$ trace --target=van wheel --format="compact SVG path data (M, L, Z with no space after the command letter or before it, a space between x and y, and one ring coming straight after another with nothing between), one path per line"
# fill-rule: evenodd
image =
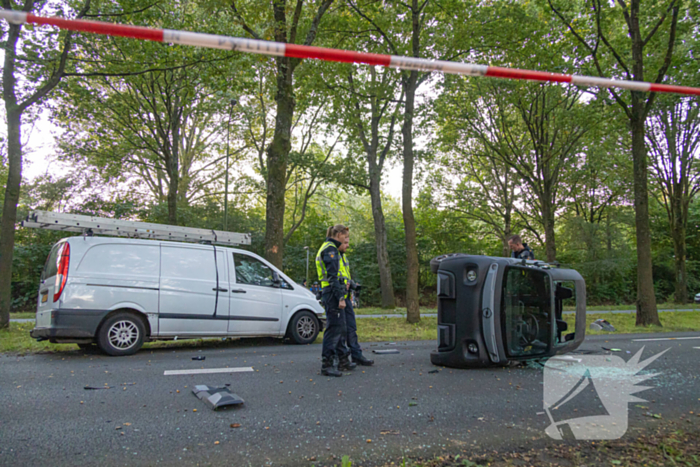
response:
M308 311L301 311L293 317L290 327L290 334L295 343L302 345L314 342L320 331L319 321L315 315Z
M97 343L100 349L107 354L113 356L121 356L134 354L140 349L144 342L145 330L145 326L140 318L131 313L125 312L120 312L112 316L105 321L100 328L97 338Z

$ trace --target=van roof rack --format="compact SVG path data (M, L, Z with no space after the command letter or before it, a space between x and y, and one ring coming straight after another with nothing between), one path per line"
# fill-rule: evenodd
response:
M91 235L95 234L131 238L164 240L218 244L234 246L251 244L251 233L239 233L141 222L95 217L81 215L40 211L33 211L28 214L26 220L21 222L22 227L35 228L82 233L86 235Z

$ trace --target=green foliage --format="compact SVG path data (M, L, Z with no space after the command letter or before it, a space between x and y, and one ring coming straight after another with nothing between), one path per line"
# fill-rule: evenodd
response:
M414 212L417 225L421 305L435 305L435 277L429 270L430 258L452 252L503 256L505 239L514 232L524 235L539 259L545 259L547 236L556 237L556 260L583 273L590 305L634 303L636 295L636 252L629 131L625 114L608 93L566 87L435 74L425 76L415 114L416 165L414 185ZM161 223L169 222L167 153L179 144L177 222L183 226L222 229L226 147L231 148L228 230L253 233L251 251L264 254L267 153L276 125L277 68L275 59L229 51L173 46L124 38L76 34L69 72L78 74L65 81L52 102L53 117L64 132L59 137L59 155L74 165L68 174L48 174L24 184L18 218L34 208ZM353 277L363 284L362 303L370 305L381 303L376 243L370 199L367 149L373 123L377 128L375 146L380 152L389 139L392 117L397 116L392 143L387 147L382 198L394 290L400 303L406 287L406 247L400 201L385 191L389 166L401 162L401 80L407 71L308 60L294 70L294 123L286 179L283 270L299 283L305 278L308 250L310 283L316 282L315 255L330 224L343 223L351 227L350 261ZM549 0L481 2L446 0L426 3L420 55L428 57L568 73L597 74L594 62L552 11ZM158 2L146 10L137 0L100 0L91 4L91 15L115 14L121 23L250 37L252 33L268 41L275 38L275 19L269 2L237 0L237 15L230 1ZM412 54L407 2L336 2L323 18L314 44L377 53ZM19 230L13 260L13 309L33 309L41 270L49 249L62 234ZM658 301L673 295L676 268L663 194L650 183L653 272ZM27 26L22 33L21 96L49 74L65 31ZM693 53L698 44L698 2L684 2L669 83L700 85ZM700 203L694 201L688 206L687 251L688 292L692 297L700 288ZM628 32L619 7L604 3L600 20L607 39L629 61ZM595 37L595 21L585 1L551 0L583 37ZM41 2L39 12L73 15L81 1L59 3ZM665 2L645 3L642 29L648 31L663 12ZM315 7L303 5L295 42L302 42L312 23ZM600 64L610 76L624 77L613 55L600 47ZM6 140L0 135L0 183L7 178ZM172 111L183 112L180 140L174 141ZM657 33L646 46L648 51L663 51L665 35ZM658 70L664 54L648 52L644 65ZM294 17L294 2L287 2L287 21ZM553 218L553 229L546 233L545 216ZM668 106L678 102L677 96L667 96ZM230 99L239 100L231 114ZM385 31L392 44L376 32ZM25 124L37 116L27 113Z

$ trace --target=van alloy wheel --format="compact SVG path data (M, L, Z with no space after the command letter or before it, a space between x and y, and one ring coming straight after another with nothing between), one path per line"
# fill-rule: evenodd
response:
M302 310L294 315L288 326L288 336L297 344L304 345L313 343L317 337L321 329L319 321L315 314L307 310Z
M111 326L108 332L109 340L110 344L116 348L122 350L126 350L134 346L139 341L139 330L133 322L129 321L118 321Z
M304 339L308 339L312 337L316 330L316 324L312 318L308 316L302 316L298 321L296 326L298 335Z

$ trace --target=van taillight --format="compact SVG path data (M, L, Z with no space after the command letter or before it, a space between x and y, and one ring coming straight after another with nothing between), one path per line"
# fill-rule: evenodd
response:
M69 265L70 257L70 248L68 243L64 243L58 254L57 261L57 273L55 277L55 283L53 300L55 303L59 299L66 284Z

